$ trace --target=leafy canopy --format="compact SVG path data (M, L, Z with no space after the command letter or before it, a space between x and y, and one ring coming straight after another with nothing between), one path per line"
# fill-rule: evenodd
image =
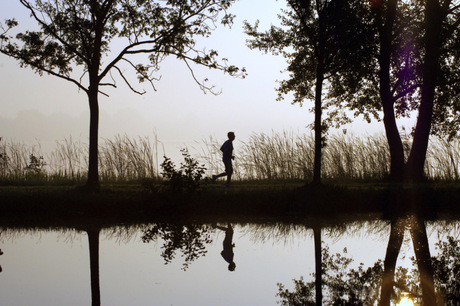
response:
M319 81L324 84L327 93L320 97L324 102L321 108L328 111L330 117L322 124L329 125L333 122L329 118L333 118L338 122L343 123L347 120L340 110L340 103L346 92L333 91L335 86L340 86L341 75L347 71L355 71L360 65L361 61L365 59L367 54L360 44L363 39L369 36L369 28L363 26L363 5L361 1L329 0L314 0L308 1L288 0L288 8L279 15L281 26L271 26L266 32L259 32L258 23L254 25L245 22L245 32L252 38L248 42L249 48L284 56L288 64L286 70L289 74L289 78L280 82L278 99L282 101L288 94L293 93L293 103L302 104L306 101L315 99L315 89ZM334 97L330 93L336 94Z
M21 4L30 11L31 17L39 24L39 30L21 32L12 37L11 30L19 24L15 19L6 20L0 27L0 52L17 59L23 67L29 67L41 74L45 72L73 82L82 90L88 91L90 82L94 82L102 86L117 87L112 71L120 75L132 90L140 94L144 93L133 88L125 76L122 62L134 70L140 82L148 81L155 89L153 82L159 79L156 75L160 68L160 64L166 56L171 55L183 61L191 71L194 78L204 91L213 90L202 81L198 81L192 71L191 63L221 70L230 74L244 76L246 72L226 63L226 59L218 59L218 52L214 50L201 50L196 47L197 37L208 37L219 22L230 27L234 16L226 11L235 0L170 0L166 1L140 0L38 0L32 1L20 0ZM148 64L134 62L140 54L148 54ZM121 43L122 47L121 51L111 52L111 48ZM91 76L87 83L83 83L83 77L87 73ZM77 66L81 68L77 77L72 74Z

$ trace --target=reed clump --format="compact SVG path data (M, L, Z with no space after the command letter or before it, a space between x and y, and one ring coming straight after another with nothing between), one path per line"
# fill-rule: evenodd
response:
M146 178L153 178L158 176L157 170L158 166L157 144L151 141L148 137L130 138L126 135L122 136L118 135L113 139L105 139L102 144L99 151L99 162L100 176L103 181L129 181L138 180Z
M5 141L0 138L0 184L4 184L69 183L83 183L86 179L88 164L88 144L81 141L76 141L71 137L57 142L53 151L46 153L42 152L41 147L36 144L28 145L21 141L9 140ZM99 164L100 178L102 182L119 182L138 181L148 178L158 178L158 141L156 137L152 140L146 137L131 138L125 135L118 135L113 139L102 139L99 149ZM37 164L36 160L42 163ZM35 174L32 180L32 173Z
M314 138L312 134L284 131L268 133L252 133L247 140L235 142L234 180L311 180L313 176L314 146ZM56 147L50 153L43 152L39 143L26 144L20 141L0 139L0 184L45 183L79 183L85 181L87 172L88 146L86 142L76 141L72 137L56 142ZM385 179L389 175L390 157L386 137L382 135L357 136L345 133L328 136L323 151L322 172L323 180L333 182L356 181L376 181ZM158 147L160 143L157 136L132 138L125 135L118 135L111 139L102 139L99 148L99 164L100 178L102 182L137 182L147 179L161 180ZM429 179L445 181L458 181L460 177L460 141L455 139L450 141L441 138L431 137L424 171ZM222 143L213 136L200 142L189 150L194 158L204 165L208 176L224 171L219 148ZM410 142L408 137L404 137L403 141L408 152Z
M314 152L314 138L312 134L298 133L290 131L267 133L254 133L245 141L239 141L235 146L235 178L241 180L312 180L313 176ZM382 180L388 177L390 169L390 155L387 140L384 134L361 136L344 133L329 136L323 149L322 168L322 176L325 181L337 182L350 181L375 181ZM460 177L460 140L454 140L448 141L438 137L431 137L426 162L426 174L428 179L448 181L457 181ZM200 158L209 168L214 169L209 173L217 173L223 171L223 166L219 149L220 144L214 137L203 142ZM410 151L411 143L408 135L402 133L402 137L406 158Z

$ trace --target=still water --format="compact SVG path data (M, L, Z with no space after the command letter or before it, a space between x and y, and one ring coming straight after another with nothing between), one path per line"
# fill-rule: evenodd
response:
M4 254L0 256L0 305L92 305L91 284L100 288L100 300L102 305L278 305L278 283L283 283L288 290L295 288L292 280L302 277L306 281L314 281L315 263L315 249L313 231L306 226L287 224L237 224L221 223L187 226L159 224L114 227L101 229L37 229L33 230L2 228L0 235L0 248ZM341 253L354 260L350 267L357 268L361 262L366 268L385 258L390 232L390 223L382 221L349 224L345 226L325 228L321 230L322 247L328 247L330 254ZM436 255L435 243L445 240L448 235L458 237L457 224L427 223L427 233L431 255ZM410 258L414 253L410 235L406 234L396 265L414 269ZM88 235L92 235L91 256ZM226 230L232 227L233 236ZM230 265L232 255L234 268ZM91 267L91 262L100 265Z

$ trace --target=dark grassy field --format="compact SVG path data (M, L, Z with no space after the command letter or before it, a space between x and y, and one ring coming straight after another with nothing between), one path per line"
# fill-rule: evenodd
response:
M201 187L198 192L171 191L172 180L169 187L165 187L164 167L159 158L157 137L152 141L147 138L132 139L126 136L117 136L114 140L104 140L100 149L100 179L103 183L99 193L88 193L78 186L86 181L86 144L70 139L57 143L57 148L48 155L43 155L33 146L11 140L0 142L0 154L4 157L0 162L0 224L22 223L27 224L75 223L90 222L101 224L137 223L162 220L246 220L270 219L291 222L303 222L307 219L324 223L366 217L389 219L402 213L416 212L429 219L444 218L456 218L460 215L457 208L460 202L459 171L460 149L459 141L447 142L440 138L431 139L427 157L426 176L430 181L416 185L393 185L382 181L388 176L390 160L386 139L382 134L362 138L351 135L337 135L329 138L325 148L322 171L325 184L320 186L305 186L305 181L311 181L313 172L314 146L312 135L285 132L268 135L256 133L250 136L248 141L239 143L235 164L234 183L230 189L225 188L223 180L209 185L209 175L223 171L218 141L212 138L204 142L198 152L187 156L198 163L185 170L196 174L202 169L207 169L200 178ZM187 178L181 173L181 180ZM174 167L176 174L180 171Z
M439 183L428 183L416 185L395 185L384 183L353 183L337 185L306 186L302 181L245 181L236 183L230 188L226 188L222 183L208 184L194 193L163 190L155 184L103 184L99 193L89 193L76 186L0 186L0 223L4 226L19 224L44 224L95 223L101 225L166 221L199 221L234 220L239 222L259 219L290 222L317 221L323 224L370 217L388 219L401 214L417 213L428 219L460 218L460 189L457 184Z

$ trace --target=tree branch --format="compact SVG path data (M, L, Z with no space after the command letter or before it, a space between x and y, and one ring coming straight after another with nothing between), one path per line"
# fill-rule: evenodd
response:
M405 96L409 93L422 86L421 84L417 84L410 86L392 98L393 102L395 102L399 99Z
M119 73L122 78L131 90L132 91L137 94L142 95L146 93L146 91L140 92L134 89L129 82L125 77L123 73L117 66L113 66L113 68L115 68Z
M186 58L185 57L181 59L185 62L185 63L191 74L193 78L203 92L206 93L206 91L208 91L214 95L218 95L221 94L222 91L218 92L214 92L213 90L214 86L209 87L204 85L204 81L205 82L208 80L206 79L202 82L198 81L198 80L195 75L193 70L190 66Z
M295 3L291 0L289 1L288 1L291 7L297 15L298 19L300 20L300 24L302 28L305 32L310 41L310 42L314 48L315 55L318 59L319 53L319 47L317 43L317 38L314 33L308 25L306 21L306 16L301 12L299 7L296 7ZM319 10L318 13L319 15Z
M116 84L110 83L100 83L99 86L110 86L116 88L117 88Z
M157 91L154 85L153 80L159 81L160 79L152 77L150 76L152 75L148 75L143 71L142 71L132 63L132 62L125 58L123 58L121 59L127 62L135 69L137 73L147 80L151 85L155 92L156 91Z
M154 52L152 51L156 49L145 50L141 52L139 52L131 51L132 48L143 45L150 44L154 44L162 38L162 36L160 36L155 39L146 41L133 43L124 48L113 61L109 63L104 70L100 73L99 78L103 79L110 70L123 58L125 54L130 54L147 53Z
M161 46L177 33L183 31L192 26L192 24L185 25L181 26L176 22L169 30L165 31L160 35L156 38L152 40L138 41L132 43L123 49L106 67L101 73L99 77L102 80L108 72L127 54L137 54L144 53L159 52L159 47L154 48L138 50L132 50L133 48L146 45L156 44ZM214 6L211 1L207 1L199 8L194 12L180 20L183 25L190 19L196 16L200 16L205 9L209 7ZM200 22L204 24L204 21Z
M16 59L20 61L23 61L22 65L30 66L36 69L40 72L45 72L52 75L71 82L77 85L79 89L81 89L86 92L89 90L86 88L79 82L74 79L64 75L62 75L52 70L35 64L17 56L15 54L11 54L0 49L0 53L2 53L6 55Z

